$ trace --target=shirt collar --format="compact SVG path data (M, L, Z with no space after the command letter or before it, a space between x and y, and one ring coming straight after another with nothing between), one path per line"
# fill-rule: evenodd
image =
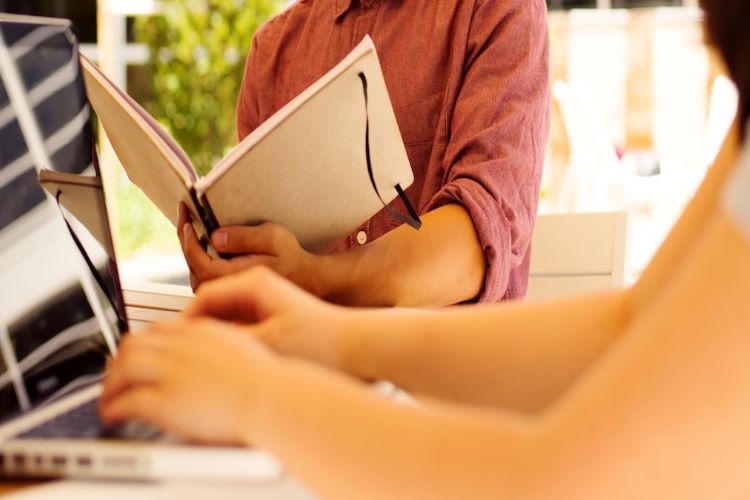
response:
M354 3L354 0L333 0L334 20L337 20L349 11ZM359 3L364 6L372 4L380 0L359 0Z

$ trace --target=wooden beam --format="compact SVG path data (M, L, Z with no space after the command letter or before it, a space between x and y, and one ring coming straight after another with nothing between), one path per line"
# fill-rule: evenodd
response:
M111 0L97 0L97 23L98 65L113 81L124 89L126 88L126 69L123 57L123 51L125 39L125 18L114 14L111 8ZM118 233L119 209L117 198L117 193L119 162L109 141L106 136L104 129L99 125L99 154L102 179L108 207L109 219L114 244L117 252L119 237Z

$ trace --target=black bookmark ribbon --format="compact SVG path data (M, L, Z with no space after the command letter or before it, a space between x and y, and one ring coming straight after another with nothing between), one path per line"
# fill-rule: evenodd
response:
M376 194L387 212L394 218L403 223L407 224L417 230L421 229L422 223L419 216L406 195L400 184L396 184L395 188L398 195L408 210L409 215L403 214L391 208L384 200L379 191L375 181L372 165L370 147L368 99L368 85L365 73L361 72L358 75L362 83L365 101L366 121L365 146L366 159L369 178L372 186Z

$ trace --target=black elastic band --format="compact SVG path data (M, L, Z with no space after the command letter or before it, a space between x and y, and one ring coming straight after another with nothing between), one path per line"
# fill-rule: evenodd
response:
M396 184L395 188L399 197L405 205L409 213L408 216L401 213L393 209L387 205L378 190L374 177L371 159L369 133L368 89L367 80L364 73L360 72L358 75L362 83L365 101L366 121L365 148L366 158L368 173L373 189L388 213L397 220L410 226L417 230L421 229L422 223L416 211L413 207L405 193L399 184Z
M79 239L76 234L64 213L60 199L62 192L58 190L55 198L62 217L73 240L79 252L83 257L88 268L106 298L118 317L118 320L123 320L120 316L120 311L111 298L104 280L99 272L91 260L85 248Z

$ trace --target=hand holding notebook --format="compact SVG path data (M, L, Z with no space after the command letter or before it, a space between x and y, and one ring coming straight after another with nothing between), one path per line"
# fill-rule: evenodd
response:
M327 252L397 196L401 196L410 210L410 215L393 214L397 218L418 228L419 220L403 192L414 180L372 40L367 36L352 52L330 71L263 123L215 166L208 175L199 178L183 150L142 107L105 77L98 68L82 57L82 64L88 97L128 176L174 225L178 222L178 202L184 202L197 222L197 230L203 236L222 226L275 222L290 230L306 250L317 253Z

